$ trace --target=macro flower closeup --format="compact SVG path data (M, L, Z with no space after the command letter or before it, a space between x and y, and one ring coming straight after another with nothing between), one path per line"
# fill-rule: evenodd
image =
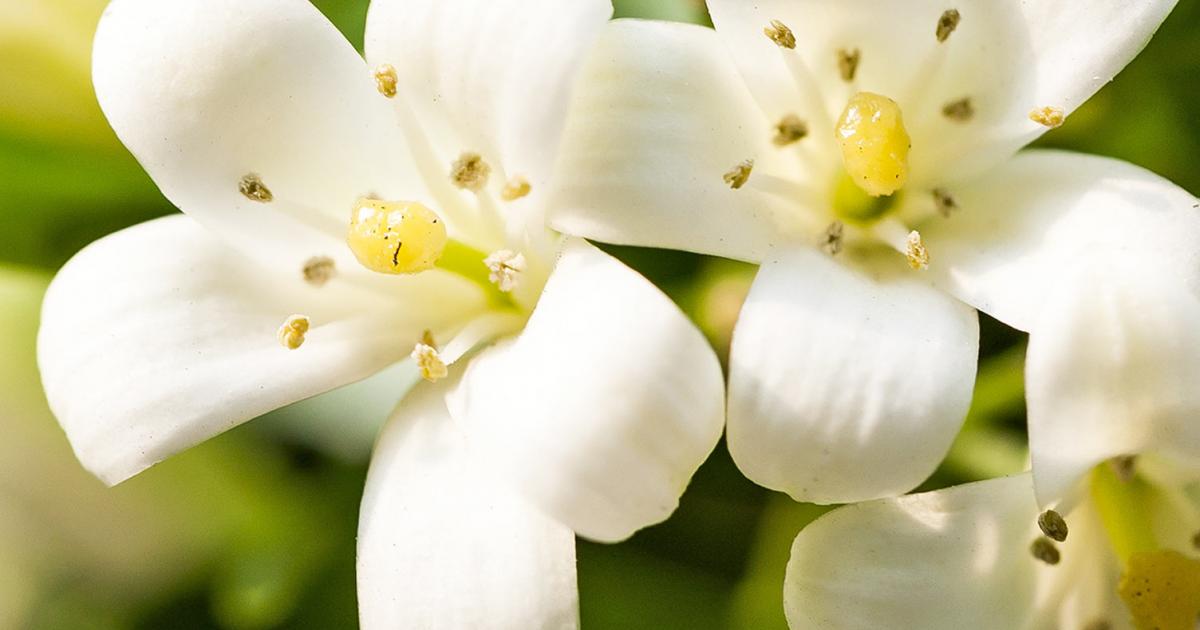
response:
M564 232L611 243L683 250L755 263L760 267L733 334L730 362L727 440L734 461L749 479L801 501L836 504L899 495L925 481L947 453L972 399L979 342L977 309L1014 328L1036 333L1049 307L1100 291L1099 284L1141 283L1138 274L1118 273L1071 283L1104 262L1153 263L1184 292L1198 289L1200 226L1195 197L1154 175L1121 161L1048 150L1017 151L1058 125L1134 58L1175 5L1173 1L1029 2L912 2L784 0L708 0L714 28L643 21L618 21L604 34L586 66L567 131L550 223ZM1057 429L1060 391L1029 399L1034 471L1087 442ZM1050 325L1058 336L1031 385L1067 369L1065 355L1096 341L1075 336L1062 311Z
M98 100L112 127L170 201L185 212L120 231L84 249L61 270L45 297L38 356L47 397L82 463L100 479L115 485L163 459L268 411L360 381L405 360L424 378L399 405L376 449L360 516L358 560L360 616L365 627L571 627L577 622L574 534L609 543L667 518L722 432L723 386L716 355L680 309L641 275L581 239L560 237L543 224L577 66L613 11L607 0L553 1L375 0L368 15L365 60L310 3L295 0L113 0L94 40L94 77ZM408 387L400 378L394 384L397 401Z

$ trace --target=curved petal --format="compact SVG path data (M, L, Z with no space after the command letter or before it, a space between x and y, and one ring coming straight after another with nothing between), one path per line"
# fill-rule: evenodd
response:
M1051 293L1030 335L1026 375L1031 456L1039 500L1046 505L1061 499L1092 467L1112 457L1154 452L1193 460L1200 456L1200 394L1195 385L1200 379L1200 299L1180 286L1172 268L1141 268L1125 260L1086 264Z
M570 240L526 329L516 341L490 349L472 361L452 409L470 437L535 504L585 537L605 541L623 540L642 527L662 521L673 512L691 476L717 444L723 424L723 381L716 355L698 331L666 296L641 276L584 241Z
M359 268L343 241L355 198L369 194L388 199L415 200L434 207L417 175L389 102L378 92L370 71L355 50L310 3L291 0L114 0L107 9L96 34L93 72L98 101L117 133L173 204L263 263L297 270L312 256L334 257L346 271ZM241 191L244 177L255 175L272 197L258 191L246 196Z
M574 536L569 529L538 512L493 477L469 451L466 440L449 416L444 397L454 382L436 386L420 385L406 398L382 434L369 473L359 521L358 554L358 588L361 624L364 629L420 628L429 630L473 628L566 630L578 627Z
M560 231L612 243L679 249L757 262L775 245L776 222L803 214L782 212L792 207L756 189L756 177L773 172L799 172L783 153L769 149L769 124L754 107L711 30L693 25L618 19L605 30L582 73L566 132L551 207L551 224ZM748 158L756 160L748 185L733 191L723 176Z
M883 260L869 267L850 268L814 250L796 249L762 265L734 332L730 363L728 445L735 462L748 478L766 487L786 492L799 501L822 503L851 502L898 494L915 487L932 473L949 448L969 407L974 382L978 344L978 323L973 310Z
M60 271L46 294L38 343L39 361L47 397L83 465L107 483L114 485L169 456L272 409L351 383L405 357L423 329L438 326L481 308L482 297L447 284L442 291L409 292L394 300L335 283L317 289L295 274L275 274L256 267L187 218L176 216L149 222L112 235L86 248ZM293 314L307 315L312 323L303 346L292 352L277 340L277 329ZM420 299L420 311L406 307L405 299Z
M460 143L441 148L452 151L477 151L498 161L508 175L527 178L536 194L548 183L578 65L613 11L610 0L494 0L482 3L469 0L372 0L366 30L366 57L374 64L390 64L396 68L405 94L422 121L447 126L434 133L444 142Z
M949 190L959 208L948 219L935 219L920 229L927 248L940 264L932 265L928 273L939 285L981 310L1014 327L1029 331L1050 298L1052 289L1080 259L1104 259L1136 261L1152 258L1174 273L1181 286L1200 293L1200 219L1196 198L1160 177L1135 166L1112 159L1053 151L1030 151L1021 154L976 182ZM932 205L932 198L916 201Z
M1143 47L1173 7L1176 0L1103 0L1065 4L1056 0L1033 0L1019 3L970 0L948 3L938 0L850 0L839 2L816 0L708 0L713 21L767 115L774 120L790 112L812 121L816 133L825 135L853 92L868 91L886 95L900 102L913 137L912 182L937 185L977 174L1007 157L1048 129L1029 118L1034 108L1059 107L1067 115L1114 77ZM776 19L794 31L796 49L782 50L762 32ZM944 106L969 97L973 114L966 120L942 114ZM839 51L859 52L852 80L843 79ZM948 9L957 11L957 27L947 32L938 26Z
M1119 572L1098 520L1088 504L1067 516L1071 534L1059 547L1063 558L1058 566L1047 566L1034 559L1028 549L1037 534L1037 510L1028 473L927 493L843 507L815 521L800 533L793 545L784 588L785 608L791 629L918 628L933 630L1054 630L1060 628L1084 628L1104 620L1112 628L1128 627L1115 592Z

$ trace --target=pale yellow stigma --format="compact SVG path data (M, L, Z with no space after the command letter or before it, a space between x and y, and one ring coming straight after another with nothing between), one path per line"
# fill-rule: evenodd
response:
M423 379L430 382L436 382L448 376L448 367L441 358L431 332L426 331L419 342L415 346L410 356L414 361Z
M928 269L930 258L928 251L919 232L914 230L907 236L905 254L909 264L914 270L924 270Z
M372 271L388 274L414 274L432 269L440 258L448 242L446 228L438 215L422 204L415 202L391 202L361 197L355 204L351 217L347 240L349 247L361 264Z
M301 315L294 315L289 317L277 331L277 337L281 345L290 350L295 350L300 348L305 341L306 334L310 328L310 321L308 317Z
M1043 107L1032 110L1028 117L1033 121L1051 129L1059 127L1063 125L1065 121L1065 114L1063 109L1056 107Z
M891 195L902 188L908 180L908 157L911 141L904 125L899 105L888 97L861 91L850 99L837 124L836 135L842 150L844 166L854 183L870 195L876 197Z
M1135 625L1139 630L1162 629L1190 630L1195 628L1200 614L1200 561L1174 551L1158 551L1133 553L1129 558L1126 570L1122 575L1118 587L1119 595L1129 609Z
M484 261L489 270L489 280L503 293L511 293L518 285L521 274L525 271L527 264L525 257L521 254L506 250L500 250L487 257Z
M532 192L532 185L527 179L518 176L507 182L501 192L501 198L505 201L510 202L518 200L527 196Z
M375 79L378 91L387 98L393 98L397 95L398 89L398 75L395 67L389 64L383 64L376 67L373 74Z

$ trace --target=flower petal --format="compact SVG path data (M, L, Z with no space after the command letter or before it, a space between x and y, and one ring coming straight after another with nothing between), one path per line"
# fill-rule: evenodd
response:
M1141 50L1175 4L1175 0L1077 2L1066 5L1055 0L1033 0L1019 3L966 0L948 4L939 0L897 1L851 0L830 3L819 0L709 0L711 17L768 117L776 119L791 112L811 121L815 135L825 135L854 92L867 91L887 95L900 103L913 138L910 184L935 186L978 174L1009 156L1049 128L1029 119L1034 108L1057 107L1067 116L1121 70ZM796 43L794 51L781 48L763 33L777 19L792 30ZM971 115L965 119L943 114L946 105L969 98ZM844 76L839 53L859 53L851 77ZM954 29L939 28L948 9L957 11Z
M453 382L436 386L419 385L403 402L380 438L369 474L359 522L358 557L358 588L361 623L366 630L400 628L446 629L475 628L560 630L578 628L578 600L575 571L575 543L572 531L530 507L509 488L497 482L470 452L464 437L450 419L444 397Z
M297 274L275 274L256 267L187 218L175 216L139 225L108 237L86 248L62 269L46 294L39 340L39 362L48 400L83 464L104 481L114 485L169 456L268 411L363 378L405 356L424 328L439 326L482 308L482 297L447 284L442 292L401 292L394 300L335 282L320 288L310 286ZM301 348L289 352L277 339L277 329L294 313L308 316L312 325ZM420 299L419 313L405 305Z
M1092 467L1112 457L1154 452L1191 461L1200 456L1200 393L1195 386L1200 377L1200 300L1181 287L1173 270L1154 267L1146 269L1123 259L1083 265L1050 295L1031 332L1026 373L1031 456L1039 501L1048 505L1062 498Z
M1083 628L1100 621L1111 621L1111 627L1123 627L1124 616L1115 592L1118 570L1099 522L1088 505L1068 515L1072 534L1060 547L1062 560L1058 566L1047 566L1034 559L1028 549L1037 534L1037 510L1028 473L933 492L842 507L809 525L795 538L784 587L786 615L793 630L809 629L892 628L1011 630L1037 630L1049 628Z
M175 205L265 264L297 269L311 256L326 256L353 263L343 238L355 198L369 194L388 199L421 201L434 208L414 168L392 108L377 91L371 73L355 50L310 3L291 0L114 0L106 10L95 39L94 80L99 101L115 131ZM273 200L240 192L243 177L257 176Z
M524 333L514 342L492 348L472 361L452 410L471 438L538 506L584 536L603 541L621 541L642 527L662 521L672 513L689 480L718 442L723 422L723 382L716 356L702 336L672 302L644 278L584 241L570 240Z
M551 224L560 231L613 243L678 249L753 261L760 260L775 243L775 221L802 214L782 211L793 207L754 189L755 176L771 172L799 172L784 154L769 147L769 124L755 108L711 30L693 25L620 19L607 27L583 71L565 135L555 192L551 205ZM734 191L722 177L749 158L756 160L749 185Z
M1193 196L1156 175L1118 160L1054 151L1030 151L1021 154L974 183L949 190L959 208L947 219L936 219L919 229L934 261L928 270L933 280L968 303L1014 327L1028 331L1050 299L1052 288L1062 282L1063 273L1074 268L1079 259L1143 260L1153 257L1189 288L1200 293L1200 216ZM913 203L933 204L932 198L922 198Z
M882 260L870 267L850 268L812 249L795 249L762 265L734 332L730 365L728 444L736 464L750 479L768 488L784 491L800 502L833 503L857 501L902 493L916 486L931 474L947 451L968 409L974 382L978 344L978 324L973 310L923 283L921 279Z
M467 0L372 0L367 22L366 41L367 58L374 64L389 64L397 69L402 92L423 122L441 127L430 133L444 144L443 150L480 152L493 159L511 175L525 177L537 193L548 181L576 72L596 36L613 12L610 0L494 0L483 3Z

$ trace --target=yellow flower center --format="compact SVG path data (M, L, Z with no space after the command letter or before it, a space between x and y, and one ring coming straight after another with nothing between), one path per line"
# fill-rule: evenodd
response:
M1160 629L1165 630L1193 630L1200 616L1200 561L1174 551L1135 552L1129 558L1126 569L1119 582L1118 591L1131 613L1136 627L1140 630Z
M854 184L873 197L888 196L903 188L908 178L908 157L911 141L904 125L899 105L888 97L862 91L851 98L837 124L836 133L842 152L845 169Z
M433 269L446 248L448 241L446 227L437 214L422 204L415 202L393 202L361 197L356 203L351 217L347 240L349 246L362 266L375 272L389 274L413 274Z

